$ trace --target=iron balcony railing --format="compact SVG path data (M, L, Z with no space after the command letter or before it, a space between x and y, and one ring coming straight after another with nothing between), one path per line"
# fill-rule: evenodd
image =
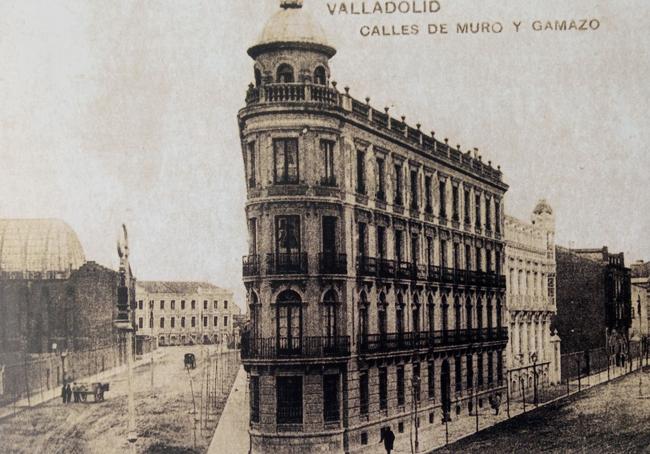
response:
M259 255L249 255L242 258L243 277L250 276L255 276L259 275L260 271L259 262Z
M357 270L357 274L361 276L369 276L373 277L377 276L377 259L373 257L363 256L358 256L356 266Z
M242 359L272 359L295 358L320 358L343 357L350 355L350 340L349 336L337 336L293 337L291 338L285 337L256 338L243 336L241 344L241 353Z
M508 332L506 327L499 328L466 329L454 330L447 330L395 333L359 335L359 354L385 353L408 350L439 348L481 342L508 341Z
M320 104L339 105L339 93L333 88L321 85L300 83L278 83L276 84L267 84L260 88L254 87L250 87L246 97L246 104L293 102L311 102Z
M306 253L276 253L274 254L267 254L267 274L306 274L308 271L308 261Z
M319 270L321 274L347 274L347 255L333 252L319 253Z

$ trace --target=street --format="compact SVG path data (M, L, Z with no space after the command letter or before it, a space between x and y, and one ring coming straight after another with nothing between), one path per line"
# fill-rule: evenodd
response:
M635 372L613 382L596 386L582 393L549 405L473 435L436 452L445 453L465 452L470 453L480 453L541 452L584 453L635 453L650 452L650 434L648 430L650 422L650 373Z
M135 446L138 453L201 453L207 449L220 414L239 366L237 351L218 353L216 346L162 347L154 358L152 390L152 369L150 361L136 363L134 371L135 402L138 439ZM59 398L0 419L0 438L2 442L2 453L122 453L128 451L127 433L127 374L124 372L106 379L110 384L110 391L105 394L105 402L94 403L91 396L86 403L73 403L64 405ZM195 353L197 366L195 370L185 370L183 362L184 353Z

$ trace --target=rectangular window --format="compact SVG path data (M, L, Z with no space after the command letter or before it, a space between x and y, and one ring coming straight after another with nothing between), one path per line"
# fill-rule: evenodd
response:
M471 198L469 189L465 189L464 192L464 223L469 225L471 221L470 218L471 208L470 204Z
M299 253L301 249L300 226L300 216L276 216L276 254L295 254Z
M456 269L460 269L460 244L458 243L453 243L453 268Z
M298 139L291 138L285 139L277 139L273 140L275 167L274 180L276 184L296 184L299 182Z
M249 247L249 255L253 255L257 254L257 218L252 218L248 220Z
M473 387L473 359L471 354L466 356L466 370L467 388L469 389Z
M213 325L215 328L218 327L218 316L214 316L213 319Z
M219 301L215 300L213 302L213 308L214 310L218 310L218 302Z
M324 422L336 422L340 420L339 401L339 393L338 391L339 375L323 375L323 391L324 413Z
M472 267L471 246L467 244L465 246L465 268L466 270L470 270L473 268Z
M164 328L165 326L165 321L164 317L161 317L160 320L160 328Z
M323 156L324 171L324 175L322 185L327 186L336 186L336 181L334 167L334 142L330 140L321 140L320 143L321 152Z
M426 263L429 267L433 265L432 261L433 253L433 238L427 235L426 240Z
M497 352L497 380L498 380L500 384L503 380L503 360L502 351Z
M418 403L421 399L421 392L420 380L421 376L420 371L420 365L419 363L415 363L414 365L413 363L413 376L414 398Z
M196 317L192 317L191 322L191 327L196 327Z
M196 309L196 302L197 301L193 300L191 302L191 309L194 310Z
M403 231L401 230L396 230L395 233L395 259L398 261L402 261L403 257Z
M446 182L442 179L439 184L439 198L440 204L439 215L442 219L447 217L446 208Z
M365 156L365 151L361 150L357 150L357 193L362 194L366 194L366 185Z
M415 234L411 234L411 260L414 265L416 266L419 261L419 239L417 235Z
M425 178L425 211L430 214L433 212L431 196L432 182L432 178L429 174Z
M276 377L276 389L277 395L276 416L278 424L302 424L303 416L302 399L303 389L302 376L280 377Z
M223 326L226 327L228 326L228 316L224 316L223 319Z
M377 190L376 198L381 201L386 201L385 186L385 162L383 158L377 158L377 182L378 192Z
M204 300L203 305L204 310L207 310L208 308L208 301L206 300Z
M227 310L228 308L228 301L226 300L224 300L224 310Z
M181 310L185 310L186 305L185 300L181 300Z
M165 308L165 302L166 301L162 300L160 302L160 310L164 310Z
M395 205L402 206L403 204L403 195L402 178L403 180L402 173L402 166L398 163L395 167L395 202L394 200Z
M367 238L367 227L366 223L360 222L358 224L358 247L359 255L366 256L368 251Z
M447 241L445 240L440 240L440 266L444 268L448 267L447 266Z
M417 211L418 207L418 177L417 170L411 170L410 175L411 202L411 208Z
M175 317L171 317L170 323L170 327L173 328L175 328Z
M501 224L500 207L500 203L497 201L495 201L495 231L498 233L502 232L501 231Z
M149 328L152 329L153 329L154 321L153 317L152 316L149 320Z
M478 369L477 382L478 386L483 386L484 382L483 379L483 354L479 352L477 356L478 364Z
M482 271L482 251L480 247L476 247L476 252L475 256L476 264L476 270L478 271Z
M205 316L203 318L203 326L206 327L208 326L208 318L209 317Z
M259 423L260 419L260 397L259 376L250 376L250 403L251 407L250 412L250 420L255 423Z
M385 227L381 226L377 226L377 253L380 259L384 259L386 256L386 231Z
M138 308L139 310L143 310L143 302L141 299L138 303Z
M396 372L397 378L397 396L398 406L403 406L405 403L405 394L404 371L404 366L398 366Z
M143 327L143 323L144 325L143 319L141 316L138 320L138 326L141 330Z
M488 353L488 366L487 364L488 370L488 383L489 385L493 384L494 381L493 376L493 352L491 351L489 352Z
M455 391L457 392L461 392L462 390L462 363L461 356L456 356L455 359Z
M255 142L248 142L247 167L248 187L253 189L256 185L256 159Z
M328 260L332 258L332 254L336 252L337 228L337 218L330 216L324 216L322 219L322 251L327 255L329 255Z
M452 185L452 220L454 221L459 222L459 190L458 186L454 185L453 187Z
M175 310L175 300L171 300L171 310Z
M388 373L386 367L380 367L379 370L379 390L380 410L386 410L388 406Z
M369 411L369 391L368 372L364 371L360 372L359 379L359 387L360 403L360 414L367 415Z
M186 321L185 317L182 317L181 320L181 326L183 329L184 327L185 329Z
M490 231L492 230L491 219L491 200L490 198L486 198L486 202L485 215L486 219L485 224L487 230Z
M482 223L481 222L481 198L480 194L476 194L475 197L475 227L477 228L481 228Z
M486 249L486 271L489 273L493 272L492 271L492 251L488 249L487 251Z
M434 364L435 363L431 362L428 365L428 398L431 399L435 399L435 373Z

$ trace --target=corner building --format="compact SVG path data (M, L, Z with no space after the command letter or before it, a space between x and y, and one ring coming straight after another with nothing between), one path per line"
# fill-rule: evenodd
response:
M243 258L243 272L252 324L242 337L242 358L250 380L250 432L253 452L377 452L381 428L390 426L396 436L396 448L407 442L417 420L421 450L432 443L425 433L445 431L441 421L467 412L477 404L487 406L488 395L505 392L503 352L508 341L504 318L505 292L502 198L507 188L500 171L470 153L464 153L408 124L351 97L330 80L329 60L336 54L317 25L295 0L283 2L282 8L267 24L258 43L247 51L254 60L254 84L249 85L245 106L238 114L248 190L246 209L249 234L249 254Z

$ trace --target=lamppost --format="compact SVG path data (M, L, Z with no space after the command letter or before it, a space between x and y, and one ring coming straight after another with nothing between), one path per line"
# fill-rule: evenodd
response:
M62 384L65 385L66 385L66 381L65 364L65 359L67 355L67 352L62 350L60 353L61 360L62 366Z
M123 223L121 237L118 242L117 248L120 259L120 279L117 290L117 317L114 323L115 328L121 333L126 342L127 375L128 393L128 424L127 439L131 453L136 454L136 450L135 443L137 439L133 382L133 341L134 329L131 317L131 296L130 292L132 279L131 271L129 263L129 250L126 226Z
M534 353L531 353L530 358L533 364L533 374L534 378L533 382L534 386L534 403L537 408L538 404L538 373L536 369L536 365L538 357L536 352L532 352Z

